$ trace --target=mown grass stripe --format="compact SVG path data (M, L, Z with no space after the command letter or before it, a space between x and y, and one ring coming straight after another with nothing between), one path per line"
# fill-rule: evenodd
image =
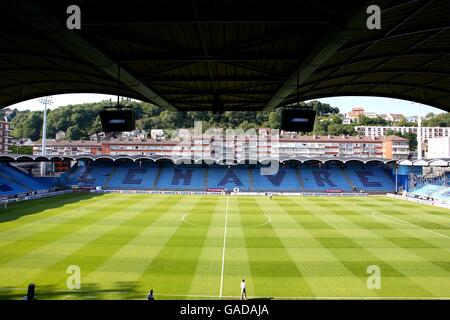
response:
M49 281L50 278L55 287L64 287L67 277L66 270L69 265L76 265L80 267L82 274L87 274L97 267L112 255L135 236L135 234L147 226L144 224L136 224L136 220L144 222L151 223L159 217L159 215L149 213L149 208L163 204L173 204L173 199L149 197L139 199L134 206L130 205L127 209L124 217L113 215L109 218L116 220L111 226L111 229L94 240L85 244L79 249L50 267L33 277L32 281L38 283L45 279ZM96 283L82 283L82 291L91 291L96 287ZM98 291L104 290L113 291L119 288L124 291L124 283L115 286L106 288L98 288ZM83 294L77 296L78 292L73 293L78 297L83 299ZM93 252L98 253L93 256Z
M284 287L291 286L291 292L295 295L306 295L311 296L313 293L310 288L300 270L290 256L282 240L277 236L277 232L274 229L273 224L269 224L264 229L264 234L265 240L255 247L254 237L259 238L260 232L256 229L243 229L244 237L247 248L254 286L256 291L265 296L274 296L283 295ZM264 215L255 198L245 197L237 199L240 213ZM267 254L266 248L276 248L278 258L276 259Z
M28 225L33 230L29 232L22 232L18 234L8 234L8 240L0 239L0 248L9 254L0 256L0 266L28 254L33 251L52 243L60 241L72 233L94 222L90 217L95 216L97 220L103 217L95 215L106 210L112 210L117 207L117 203L121 201L120 197L111 201L103 203L99 206L96 206L95 209L85 210L80 210L80 208L72 215L66 219L62 219L60 223L40 223L44 228L36 228L35 223ZM108 211L103 214L108 216ZM44 220L48 221L46 217Z
M195 216L211 214L212 216L201 250L188 293L194 295L198 294L217 295L220 291L221 262L223 251L223 242L221 226L223 226L224 218L224 208L226 208L226 198L222 197L218 198L214 207L211 204L211 210L207 209L201 212L194 212L190 217L194 217L194 221L198 223L202 222L202 228L205 228L204 221L197 218ZM189 226L195 230L196 226ZM205 202L206 199L201 201Z
M343 296L364 295L377 295L372 292L365 292L366 284L364 280L359 277L355 276L354 272L334 254L334 248L343 246L340 241L323 241L328 239L320 237L315 231L328 232L331 230L336 237L336 230L331 226L322 222L310 211L303 206L299 206L288 199L284 199L281 203L279 201L264 206L268 210L280 212L291 226L302 230L307 236L299 241L307 240L307 245L300 244L295 248L295 241L290 250L299 268L305 276L305 280L309 285L314 294L322 297L325 293ZM309 227L304 227L306 220ZM344 245L349 245L347 240ZM314 227L310 227L312 223Z
M165 246L167 242L176 231L181 223L181 217L184 211L192 209L199 200L198 197L187 198L182 196L172 197L173 201L171 205L160 208L154 208L154 210L161 210L160 217L136 235L118 250L103 263L92 271L86 276L84 281L88 283L101 282L109 286L113 286L117 283L121 282L136 285L134 290L139 291L147 291L151 283L138 282L139 280L153 260ZM128 297L129 298L133 297L132 291Z
M351 260L344 262L354 273L364 279L368 279L367 267L371 265L375 265L380 267L382 271L382 277L384 285L380 290L375 290L375 293L382 296L388 296L392 294L392 289L397 283L401 281L407 289L404 293L397 293L401 295L406 295L411 292L419 296L431 296L436 295L425 288L422 283L418 282L413 278L408 275L404 268L405 263L388 260L386 260L376 251L372 251L365 238L358 236L346 235L346 229L339 228L340 232L343 236L351 239L363 248L359 254L354 253L355 256L361 256L358 261ZM334 205L332 209L328 209L330 213L334 215L340 220L344 220L351 224L356 226L357 224L353 223L351 216L347 215L341 215L342 210L356 213L355 208L347 205L344 207L337 198L332 200ZM379 235L371 231L371 229L364 229L368 235L376 236L375 240L382 244L386 242L390 242L394 248L401 249L398 245ZM431 263L428 267L435 268ZM327 222L332 225L336 223L331 222ZM318 217L322 219L323 217Z
M213 216L210 211L203 212L201 221L205 228L197 228L185 223L178 224L178 228L154 258L141 275L138 282L142 284L146 284L150 287L162 291L170 293L179 291L186 292L191 288L195 272L200 262L199 260L208 232ZM206 197L202 197L192 208L185 208L187 212L195 212L203 207L202 200ZM209 208L216 206L216 203L209 202ZM214 272L213 276L219 276ZM182 217L178 216L175 218L179 219ZM219 200L216 197L215 201Z
M83 223L72 225L62 238L58 238L58 241L42 242L40 246L20 256L5 263L0 270L0 277L8 276L10 272L16 272L17 269L22 270L19 277L11 280L11 287L24 285L37 274L47 269L54 264L76 251L84 245L96 239L113 228L115 224L124 219L130 206L137 206L139 202L134 201L134 204L125 202L131 196L122 196L121 204L123 209L111 212L108 207L101 208L102 210L90 215L89 219L83 219ZM119 217L118 221L107 224L100 223L113 217ZM117 204L110 204L110 206L117 208ZM67 226L59 226L63 228Z
M224 283L222 295L224 299L227 296L240 294L240 283L243 278L246 279L247 285L247 291L252 295L255 291L255 284L251 270L248 249L245 244L245 239L243 230L244 224L242 220L243 216L239 210L237 198L229 197L228 210L228 226L227 237L226 258L224 268ZM222 224L223 222L223 215L222 217Z

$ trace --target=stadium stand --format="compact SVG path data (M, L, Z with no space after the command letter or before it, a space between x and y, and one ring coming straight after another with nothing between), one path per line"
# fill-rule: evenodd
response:
M363 190L370 192L383 192L387 191L389 192L395 190L395 184L392 178L388 175L386 171L380 168L368 168L360 170L354 169L350 167L345 169L346 174L352 182L358 189Z
M264 191L269 190L276 189L282 192L298 192L302 191L301 183L297 175L297 171L295 169L287 168L282 168L274 175L261 175L260 169L252 169L253 183L253 191Z
M433 185L429 184L422 187L421 187L410 193L410 195L422 198L429 198L440 201L450 202L450 187L448 187L440 185Z
M220 188L228 190L231 190L238 187L240 191L251 191L249 172L248 168L231 168L210 167L208 170L208 188Z
M124 164L120 164L113 169L109 182L105 182L103 187L111 189L141 189L143 190L152 188L158 169L157 167L144 164L140 165L136 163L130 165Z
M298 168L290 167L283 167L274 175L263 175L259 167L242 165L236 166L212 166L208 167L166 164L149 164L127 163L115 164L95 163L86 165L74 166L68 175L62 180L64 184L71 186L88 187L95 187L99 186L104 189L171 190L200 190L213 189L232 190L238 187L240 191L251 192L328 192L350 192L354 186L359 190L376 193L391 192L395 190L395 185L391 176L382 167L348 167L342 168L330 166L314 167L305 165Z
M193 168L181 166L179 167L165 167L161 169L160 175L156 185L156 189L165 189L169 190L173 189L186 190L204 190L208 187L205 182L206 169L198 168Z
M42 182L28 174L14 167L9 164L4 162L0 162L0 196L12 196L18 194L35 192L36 191L44 191L50 189L48 185Z
M62 183L70 186L89 187L103 186L107 180L112 172L114 168L113 166L100 163L95 163L90 165L77 165L73 167L70 173Z

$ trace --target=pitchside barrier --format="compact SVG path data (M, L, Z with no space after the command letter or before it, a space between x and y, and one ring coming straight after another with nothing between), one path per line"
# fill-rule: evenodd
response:
M390 193L386 196L393 198L423 204L430 205L445 208L450 209L450 204L443 203L435 200L430 200L422 199L406 195L402 195L390 194Z
M208 191L174 191L152 190L100 190L90 190L90 192L95 193L112 193L135 194L165 194L172 195L176 194L181 195L219 195L242 196L307 196L323 196L342 197L367 196L370 194L361 192L355 193L316 193L312 192L304 193L293 193L283 192L277 193L269 192L271 193L259 192L242 192Z
M113 193L134 194L161 194L176 195L174 194L183 195L221 195L225 193L223 192L214 192L192 191L177 191L145 190L90 190L90 192L95 193Z
M66 189L68 190L54 191L55 192L39 193L34 195L20 196L13 198L6 199L2 199L0 200L0 204L6 204L10 203L23 201L37 199L47 197L56 196L71 193L74 191L71 189Z

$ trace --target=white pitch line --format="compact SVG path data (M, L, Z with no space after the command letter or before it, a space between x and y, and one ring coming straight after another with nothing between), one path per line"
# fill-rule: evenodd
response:
M200 228L207 228L207 226L203 226L198 224L192 223L187 220L186 217L190 215L192 213L186 213L188 214L184 214L182 218L182 221L187 224Z
M270 221L272 220L270 216L268 215L264 215L267 219L264 223L256 224L257 225L252 225L244 227L241 228L246 229L250 229L259 227L264 226L272 222Z
M224 269L225 255L226 247L227 227L228 213L229 197L227 197L226 200L225 218L224 235L223 244L222 261L221 274L220 289L219 296L222 297L223 289L223 285Z
M428 229L415 224L409 222L400 218L389 215L387 215L388 217L393 218L397 220L402 221L402 223L398 223L390 221L384 220L385 221L389 223L399 224L404 225L410 225L421 229L429 232L440 236L445 238L450 239L450 236L445 235L441 233ZM376 219L383 220L383 219L378 218L375 214L374 212L372 215L372 216L376 218Z

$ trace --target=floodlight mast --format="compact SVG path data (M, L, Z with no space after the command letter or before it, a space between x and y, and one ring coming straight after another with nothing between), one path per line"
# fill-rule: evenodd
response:
M47 105L49 105L53 104L52 97L53 96L45 96L47 97L43 97L38 100L40 103L44 105L43 125L42 132L42 148L41 152L42 156L46 156L46 141L47 113ZM45 162L41 162L41 176L45 176Z
M421 108L421 104L418 103L417 105L418 107L418 111L417 109L418 115L418 122L417 139L418 145L417 149L418 155L418 160L422 160L422 127Z

